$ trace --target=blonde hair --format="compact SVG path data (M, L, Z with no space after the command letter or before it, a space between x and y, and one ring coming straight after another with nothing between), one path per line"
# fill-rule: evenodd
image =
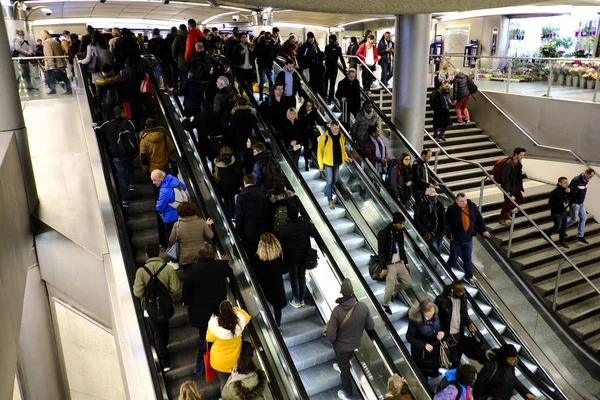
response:
M115 27L113 28L112 29L112 35L115 36L120 36L120 28L116 27Z
M288 109L286 115L287 119L290 119L290 115L293 113L294 115L295 113L297 118L297 112L295 108L292 107Z
M401 377L397 374L395 374L389 377L387 384L387 389L390 394L394 396L400 395L402 391L404 384Z
M196 384L192 380L188 380L181 385L180 390L179 396L178 400L202 400L202 398L198 391Z
M270 261L280 257L282 252L281 245L278 239L271 233L267 232L268 233L263 233L260 237L259 245L256 253L261 261Z

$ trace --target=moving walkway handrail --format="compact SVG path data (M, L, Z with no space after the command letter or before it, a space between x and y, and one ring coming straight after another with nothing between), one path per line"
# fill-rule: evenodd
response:
M390 202L385 201L377 191L372 186L371 180L366 176L366 172L361 168L356 167L356 170L366 184L372 194L375 194L375 198L379 200L381 204L390 204ZM335 117L329 108L324 104L323 100L319 94L313 94L315 101L321 102L321 108L325 110L331 119L335 121ZM384 188L385 186L382 181L380 176L373 168L371 163L366 160L371 171L370 175L378 181L380 186ZM355 151L352 153L352 157L358 156L360 160L362 158L356 150L352 141L349 140L345 143L349 143ZM302 74L299 74L302 82L310 93L312 88L306 83ZM403 212L406 216L407 214L398 204L395 200L392 204L393 204L398 211ZM415 228L415 232L424 244L425 243L419 232ZM479 309L475 302L471 302L475 309ZM393 124L389 125L392 130L397 130ZM339 129L347 135L346 130L342 127ZM496 340L500 343L504 342L496 336ZM488 320L481 312L480 317L483 316L486 321ZM536 383L537 380L533 378L529 378ZM400 138L404 140L404 139L398 131ZM438 259L443 262L442 258L438 256ZM362 94L366 96L364 92L361 87ZM387 218L391 219L391 214L389 214ZM448 190L452 197L453 198L452 192ZM536 358L531 355L533 360ZM541 365L539 361L537 365ZM440 264L445 266L445 263Z
M325 216L312 192L302 177L299 171L293 164L287 151L279 149L278 141L275 136L273 127L267 122L263 120L262 115L258 113L259 122L263 123L267 128L268 138L272 148L276 148L286 161L290 168L294 177L315 206L322 223L327 226L329 232L335 232L334 228ZM418 382L423 382L423 378L420 371L413 364L414 362L410 356L407 356L408 352L404 344L391 323L387 317L380 318L396 347L404 358L409 371L416 377ZM361 273L356 266L337 234L332 234L333 238L337 245L338 250L342 252L357 279L363 287L369 288ZM247 87L242 80L237 79L239 84L242 88L251 104L259 112L259 107L251 89ZM337 264L322 240L319 243L320 247L328 254L330 262L336 274L342 280L344 276ZM378 301L369 289L365 289L365 293L372 304L372 306L381 316L384 312ZM387 354L387 350L383 345L378 335L374 334L380 340L375 340L379 353ZM392 371L396 372L395 365L388 356L383 359L386 361L388 371ZM421 388L427 396L432 397L433 393L427 384L423 384ZM225 63L229 65L231 64L224 56L218 57ZM410 386L414 385L413 377L408 377ZM235 77L235 71L232 71Z
M243 248L231 223L222 210L224 209L221 198L215 191L205 158L200 155L188 132L184 130L179 121L175 121L175 115L168 110L178 112L170 101L166 101L163 96L173 96L170 92L159 84L159 79L153 74L149 74L150 78L158 93L158 98L160 106L169 123L169 127L176 146L181 154L185 153L184 147L186 142L178 143L183 137L187 138L187 143L195 155L195 161L199 171L190 167L190 182L198 186L194 191L199 194L203 192L202 187L209 192L209 198L216 203L223 224L214 224L215 236L220 237L221 252L227 253L225 244L226 238L232 241L232 248L238 249L238 261L243 273L248 281L249 286L253 286L256 291L254 298L258 299L261 310L266 310L263 315L267 322L267 328L274 345L277 349L277 355L270 354L274 360L280 359L282 364L277 370L277 375L269 362L262 363L273 370L267 376L276 377L283 369L286 379L281 375L280 380L272 381L272 387L277 398L308 398L307 394L292 359L268 307L266 299L251 268L249 268L249 261L244 251L240 251ZM160 72L156 59L150 55L146 55L142 58L147 60L154 72ZM293 385L291 389L293 393L286 393L287 397L280 391L279 384L289 384ZM254 314L253 321L257 322L261 320ZM230 256L230 263L236 262L235 258ZM206 214L210 215L206 207ZM203 202L204 208L207 204Z

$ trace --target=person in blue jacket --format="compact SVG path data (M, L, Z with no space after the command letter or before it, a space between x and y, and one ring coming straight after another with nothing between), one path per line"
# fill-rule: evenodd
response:
M442 388L444 381L442 383L437 394L435 395L434 400L457 400L455 399L466 400L473 399L473 387L477 379L477 371L474 366L468 364L464 364L455 369L450 369L445 374L446 386Z
M179 217L176 210L179 203L188 200L186 185L173 176L157 169L152 171L151 178L153 184L159 188L159 196L156 205L156 210L160 214L164 227L163 233L167 236L162 244L165 249L167 246L166 238L169 238L175 223ZM161 237L161 243L163 240L162 235L158 235ZM176 189L178 194L176 201ZM161 233L159 227L159 234Z

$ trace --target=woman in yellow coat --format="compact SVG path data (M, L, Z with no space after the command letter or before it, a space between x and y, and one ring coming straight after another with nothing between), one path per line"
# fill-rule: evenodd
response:
M210 352L210 362L211 366L217 373L222 391L227 380L231 374L232 369L237 366L237 361L241 353L242 345L242 333L251 318L249 314L241 308L235 307L226 299L219 305L219 316L212 316L209 322L206 337L207 342L213 342Z
M317 152L319 168L321 172L325 172L326 178L326 183L325 190L330 209L334 209L333 192L333 188L339 177L339 167L345 162L351 161L345 149L345 140L344 136L340 134L340 127L337 121L330 122L329 130L319 137L318 142L318 147Z

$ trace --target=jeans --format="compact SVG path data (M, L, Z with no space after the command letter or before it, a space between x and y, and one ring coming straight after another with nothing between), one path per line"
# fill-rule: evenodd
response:
M297 169L298 167L299 161L301 154L301 149L297 150L289 149L287 149L290 156L292 160L293 164Z
M327 196L328 201L333 201L333 188L339 177L339 165L333 166L325 165L324 168L326 179L325 191Z
M506 219L511 211L516 207L511 200L505 195L504 198L504 204L500 216L500 220ZM526 201L520 189L516 189L510 193L514 198L516 203L520 205Z
M431 243L435 249L440 255L442 254L443 246L443 239L444 239L443 235L439 235L437 236L432 236L431 241Z
M341 373L342 389L344 393L347 397L352 397L352 381L350 369L350 359L353 353L352 351L348 352L340 352L334 349L336 360L340 369Z
M114 158L113 163L116 171L116 175L118 187L122 202L123 201L128 201L130 196L129 195L129 185L134 185L134 174L133 157L128 157L126 158Z
M466 120L470 122L470 117L469 112L467 108L467 104L471 96L470 95L466 97L458 100L457 101L455 105L455 106L457 117L458 122L461 123L463 122L463 113Z
M334 98L335 86L337 78L338 71L337 64L335 66L327 67L324 76L323 88L322 92L322 97L327 99L330 103Z
M306 273L305 264L289 264L290 283L292 289L293 299L296 303L304 301L306 289Z
M56 68L58 69L46 70L46 81L51 92L56 92L56 80L63 82L65 84L65 88L67 93L72 93L71 83L67 76L66 72L64 68Z
M393 264L389 264L387 267L388 272L386 278L386 283L384 296L382 304L388 307L392 298L399 290L403 290L412 287L412 282L409 270L405 266L404 262L398 262Z
M581 204L571 204L571 212L570 217L567 223L567 227L568 227L576 223L579 218L578 230L577 237L584 237L584 229L587 218L585 208L583 203Z
M375 71L375 65L371 66L366 66L364 65L360 68L362 68L362 79L363 89L366 91L370 91L371 86L373 81L374 81L374 77L370 71L369 73L369 70L373 72Z
M555 225L551 228L549 236L555 233L559 233L559 240L563 241L566 237L566 233L568 217L566 213L561 214L552 214L552 218Z
M170 357L168 352L167 347L169 340L169 322L158 322L154 319L150 317L149 320L154 337L156 349L160 363L163 368L170 367Z
M393 73L391 69L391 65L389 62L385 62L380 65L381 67L381 79L382 83L386 86L388 86L389 78L390 80L393 74Z
M25 63L20 63L19 65L22 78L24 80L27 89L33 88L33 85L31 81L31 73L29 61Z
M472 268L472 254L473 244L471 240L464 242L460 242L456 240L451 240L450 250L450 255L447 263L450 268L455 268L459 255L462 259L463 263L463 267L465 274L464 279L470 279L473 277Z
M259 67L259 84L258 88L261 101L263 97L263 91L265 80L265 76L268 80L269 84L269 91L272 96L274 88L274 73L272 67Z
M182 68L178 68L179 79L179 83L181 89L186 82L187 82L188 76L188 67L184 67Z

